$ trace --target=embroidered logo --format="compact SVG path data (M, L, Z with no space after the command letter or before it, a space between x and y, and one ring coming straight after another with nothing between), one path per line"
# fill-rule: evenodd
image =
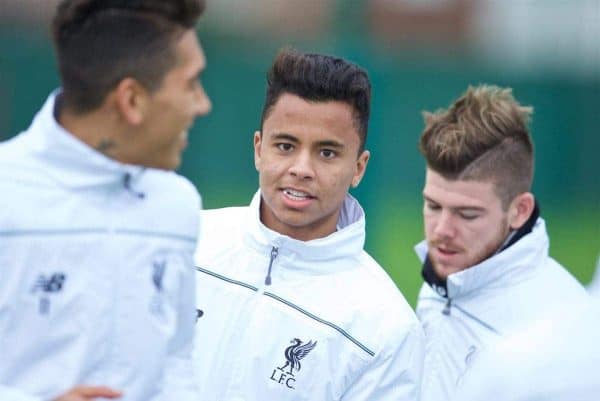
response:
M163 280L167 264L165 259L160 258L154 261L152 265L152 277L151 275L152 282L156 291L151 300L150 305L150 312L156 316L164 319L163 291Z
M305 357L316 347L317 343L311 340L306 343L295 337L291 342L293 344L285 349L284 355L286 360L283 366L274 369L270 378L272 380L290 389L294 389L295 378L294 371L295 369L297 374L301 370L301 365L300 361Z
M42 274L37 279L34 283L30 292L34 294L40 292L42 293L39 302L38 310L40 314L45 315L49 314L50 310L50 301L49 294L60 292L63 288L66 278L66 274L59 272L48 277Z
M153 272L152 279L157 292L162 292L162 282L166 266L166 261L162 260L158 261L153 262Z
M473 360L477 355L478 350L476 346L473 345L468 348L467 353L464 359L464 363L465 363L464 369L459 375L457 379L456 384L459 385L462 383L463 378L473 361Z
M465 366L468 368L472 362L473 359L477 351L477 347L473 346L470 346L467 354L465 357Z

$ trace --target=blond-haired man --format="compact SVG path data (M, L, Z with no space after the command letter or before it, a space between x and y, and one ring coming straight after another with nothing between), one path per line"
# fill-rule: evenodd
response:
M517 330L563 302L586 303L588 297L583 287L559 264L548 255L548 235L533 195L530 191L533 175L533 147L527 124L533 108L521 106L513 97L510 89L483 85L470 88L446 110L425 114L425 129L420 138L420 149L427 162L423 211L426 240L416 246L416 250L423 263L424 284L419 294L417 313L424 326L427 340L422 399L426 401L441 401L450 399L465 372L481 350L496 340Z

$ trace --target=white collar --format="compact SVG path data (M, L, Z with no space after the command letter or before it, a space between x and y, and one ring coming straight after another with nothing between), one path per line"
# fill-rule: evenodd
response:
M254 196L248 210L246 225L248 229L245 236L245 240L248 244L262 253L269 254L273 247L278 248L278 256L292 261L291 265L295 268L316 271L329 272L333 269L338 270L344 270L355 267L356 263L336 263L342 260L357 257L363 250L365 239L365 219L364 212L357 200L348 194L344 202L338 221L338 230L326 237L307 241L300 241L267 228L260 220L260 213L261 193L259 189ZM323 262L330 262L324 269Z

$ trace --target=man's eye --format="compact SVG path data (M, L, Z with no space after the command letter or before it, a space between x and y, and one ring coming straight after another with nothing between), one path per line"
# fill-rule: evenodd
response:
M293 149L293 145L289 143L280 143L276 144L276 146L278 149L284 152L288 152L292 150Z
M480 216L478 214L460 213L460 217L465 220L473 220Z
M324 149L320 151L322 157L323 157L326 159L331 159L335 157L337 155L335 151L328 149Z

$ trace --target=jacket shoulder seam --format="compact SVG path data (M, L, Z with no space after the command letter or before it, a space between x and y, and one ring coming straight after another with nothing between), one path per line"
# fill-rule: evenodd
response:
M356 339L346 331L340 327L309 312L297 305L271 292L264 292L263 295L275 300L297 311L310 318L335 330L353 343L366 353L372 357L376 354L373 351ZM244 287L253 291L258 292L258 288L242 281L232 279L199 266L195 266L196 270L200 272L211 276L226 282L232 284Z

